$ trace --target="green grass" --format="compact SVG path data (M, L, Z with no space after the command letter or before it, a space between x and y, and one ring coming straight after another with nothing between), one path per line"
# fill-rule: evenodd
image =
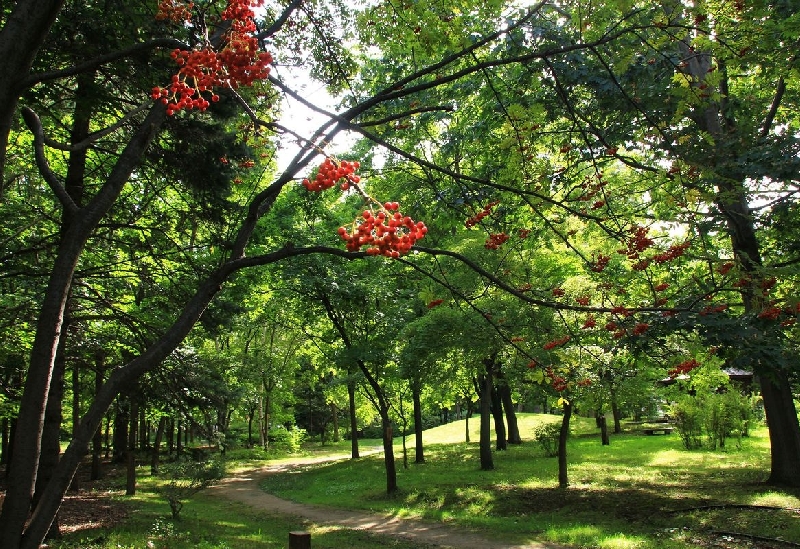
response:
M634 431L612 437L610 446L602 447L593 419L576 418L568 449L570 486L566 491L557 487L557 460L546 456L529 434L542 421L559 421L555 416L519 415L524 444L494 454L494 471L479 471L477 419L470 422L472 443L464 443L464 421L425 431L425 464L414 464L413 438L408 438L410 468L403 469L400 441L395 445L400 493L387 498L382 454L366 455L360 459L302 467L301 472L271 476L264 485L269 491L288 499L344 508L363 509L456 524L479 531L488 538L515 544L544 539L577 547L608 549L669 549L693 546L738 548L751 547L780 547L736 538L725 539L715 531L737 532L800 543L798 512L756 508L708 507L715 505L748 505L800 509L800 491L783 490L763 485L769 468L769 447L765 428L756 429L752 436L724 452L684 451L677 435L644 436ZM254 512L249 508L202 493L187 502L178 521L170 521L167 503L154 494L156 483L141 466L138 496L114 496L130 505L130 517L110 530L95 530L74 534L51 546L55 549L91 548L98 549L240 549L285 548L288 544L288 531L311 530L315 549L337 548L362 549L384 546L397 549L419 549L419 545L369 536L365 533L312 525L295 518ZM347 442L310 445L303 450L305 455L349 456L350 446ZM231 472L266 463L247 459L247 452L236 451L228 468ZM380 446L380 441L360 441L363 454ZM119 494L125 478L113 480Z
M769 464L769 449L764 428L723 452L685 451L677 435L644 436L636 432L613 436L611 445L603 448L595 432L593 420L579 419L568 449L570 487L564 491L557 486L557 460L547 457L532 441L494 454L495 471L479 471L477 443L464 444L464 423L458 422L426 432L425 463L398 472L399 494L386 497L382 454L334 464L305 466L301 474L271 476L264 484L268 491L297 501L390 513L395 515L456 523L514 543L543 539L583 547L614 548L661 548L684 547L693 539L714 539L714 531L722 530L800 542L800 524L796 512L760 509L688 509L713 505L758 505L800 509L799 491L784 491L764 486ZM530 441L530 433L543 416L520 415L523 439Z
M114 499L125 504L130 509L129 517L110 529L93 529L69 534L59 541L49 542L48 547L55 549L280 549L287 547L289 532L301 530L311 532L314 549L373 549L378 546L394 549L419 549L418 545L405 542L372 536L366 533L331 527L322 527L307 523L299 518L253 511L250 507L202 492L186 502L179 521L170 519L170 511L166 501L156 495L155 488L159 481L147 475L145 468L139 467L137 495L130 497L121 496L124 490L115 490ZM110 485L124 486L124 477L110 480Z

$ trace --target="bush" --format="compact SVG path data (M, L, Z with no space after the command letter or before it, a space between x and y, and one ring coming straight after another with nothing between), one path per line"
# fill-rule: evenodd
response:
M675 424L685 447L690 450L701 448L704 445L713 450L725 447L727 438L747 436L754 414L750 399L733 390L715 392L701 396L683 395L671 406L671 412L675 420Z
M670 408L671 415L674 419L676 428L686 449L690 450L702 447L702 411L695 397L688 395L682 395L678 401L674 402Z
M185 500L204 488L210 486L224 477L225 469L224 461L214 459L202 462L187 460L180 460L163 466L161 475L167 479L164 485L160 486L159 493L168 501L173 519L178 520Z
M307 433L305 429L296 428L292 429L287 429L283 427L277 427L270 430L268 434L268 439L271 449L291 453L299 452L307 437Z
M561 426L561 422L549 422L538 425L533 431L534 438L542 448L548 457L554 457L558 455L559 442Z

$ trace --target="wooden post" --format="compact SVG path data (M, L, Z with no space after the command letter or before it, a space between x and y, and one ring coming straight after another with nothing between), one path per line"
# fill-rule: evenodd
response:
M289 549L311 549L311 535L309 532L299 531L289 532Z

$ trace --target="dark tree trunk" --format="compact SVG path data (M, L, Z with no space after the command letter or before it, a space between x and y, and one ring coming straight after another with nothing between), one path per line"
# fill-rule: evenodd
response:
M616 395L612 394L611 406L612 410L614 429L614 434L622 434L621 421L621 413L618 402L617 403Z
M157 475L159 471L160 451L163 437L168 419L163 415L159 421L157 428L153 445L151 452L151 475Z
M505 413L508 432L507 435L507 440L509 444L521 444L522 442L515 410L513 404L510 386L503 380L499 383L497 388Z
M136 446L137 430L138 404L136 398L130 399L129 430L125 454L126 458L126 495L133 496L136 492Z
M750 281L741 290L746 313L757 313L763 308L765 299L761 284L764 277L761 245L757 236L755 222L750 208L748 191L744 184L748 176L739 169L741 160L735 156L735 151L724 148L741 130L733 119L725 115L722 103L715 103L692 113L691 118L699 128L713 136L715 145L708 151L707 157L711 160L709 167L720 171L714 182L716 195L713 203L724 219L734 254L741 266L742 276ZM753 367L761 381L762 397L770 435L771 455L771 471L769 479L771 483L795 487L800 487L800 426L788 377L780 369L755 363ZM688 72L694 77L697 85L701 85L710 73L714 58L710 53L695 51L688 42L682 45ZM727 82L723 80L719 85L722 90L727 89ZM771 128L761 128L763 136ZM722 94L724 102L727 94Z
M42 491L52 477L60 456L60 432L63 418L62 401L64 394L65 373L66 368L65 357L65 345L66 335L64 335L59 343L54 366L49 398L47 404L44 425L42 432L41 450L36 483L36 488L32 502L34 509L40 500ZM60 539L60 528L57 514L47 534L46 539Z
M98 427L93 436L92 441L92 456L90 478L93 481L101 479L101 464L102 440L102 432L101 427Z
M358 430L358 426L356 413L355 394L356 386L354 380L349 380L347 384L348 394L348 409L351 438L351 459L357 459L360 457L359 453Z
M571 416L573 408L571 402L565 402L563 405L563 413L561 427L559 435L558 454L558 479L560 488L566 488L568 484L567 455L567 444L569 433Z
M75 361L72 366L71 376L72 390L72 437L74 438L78 424L79 425L81 413L80 406L80 365L78 361ZM77 474L73 479L70 489L73 490L79 490L79 477Z
M421 385L416 379L412 384L413 413L414 419L415 443L415 463L420 464L425 463L423 443L422 406L421 408Z
M0 35L0 73L3 77L0 87L0 200L4 192L5 176L5 165L9 135L17 108L20 93L24 90L24 82L28 76L33 63L40 48L48 36L50 28L55 21L65 0L19 0L8 7L4 5L3 9L5 17ZM14 549L9 545L0 544L7 549ZM6 9L11 12L6 15Z
M602 445L609 445L610 443L609 435L607 425L607 420L605 414L600 414L598 417L598 423L601 433L601 441Z
M396 467L393 450L393 431L388 407L382 406L380 412L382 424L383 440L384 460L386 472L386 482L387 494L394 494L397 490L397 478Z
M184 422L181 420L177 420L176 447L176 455L179 459L183 454L184 427Z
M339 429L338 412L338 408L335 403L332 402L330 406L331 406L331 410L333 426L333 443L339 442L340 438Z
M167 456L172 457L175 450L175 439L176 423L174 417L170 417L168 421L167 432Z
M253 422L255 418L256 408L252 405L248 411L247 420L248 418L248 442L247 444L248 448L252 448L253 444L252 430Z
M6 465L8 462L8 454L10 435L10 423L9 419L4 417L0 422L0 428L2 431L2 442L0 442L0 465Z
M479 374L477 381L481 412L480 421L480 435L479 440L480 462L481 470L490 470L494 469L491 445L491 407L492 377L489 373Z
M491 406L495 429L496 437L496 450L501 451L506 450L508 445L507 442L506 429L503 414L503 407L497 387L492 387L491 396Z
M120 397L117 404L114 416L114 425L112 435L112 463L119 464L125 461L130 419L129 416L129 402L127 398Z
M790 435L800 430L788 379L783 371L776 371L771 378L763 374L760 378L760 384L765 408L767 424L771 441L771 469L768 481L771 484L796 487L800 486L800 439Z
M467 399L467 411L465 415L465 442L470 444L470 438L469 421L472 416L473 412L473 403L471 399Z

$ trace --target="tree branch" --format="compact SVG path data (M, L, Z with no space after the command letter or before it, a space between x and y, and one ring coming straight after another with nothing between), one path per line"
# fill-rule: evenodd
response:
M34 148L36 163L39 171L61 204L65 211L71 214L77 213L79 209L57 176L51 169L45 155L44 148L45 139L43 127L39 118L33 110L27 107L22 107L22 114L27 126L33 134L34 140Z

